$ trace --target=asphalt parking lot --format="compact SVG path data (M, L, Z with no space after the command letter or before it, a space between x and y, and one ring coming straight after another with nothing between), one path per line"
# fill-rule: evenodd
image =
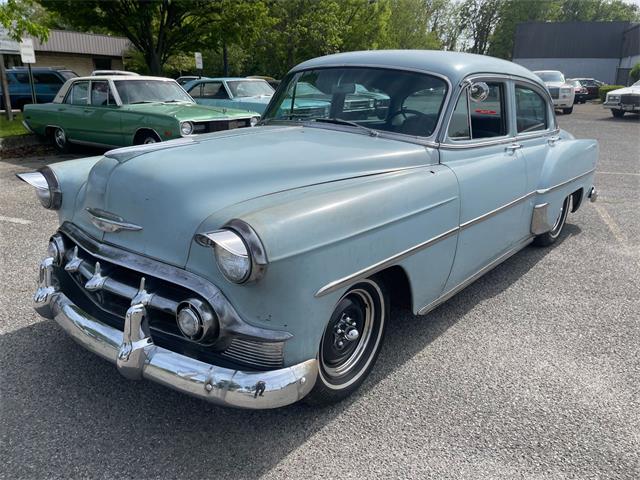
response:
M358 394L341 404L323 410L297 405L275 411L255 412L218 408L145 381L133 383L120 376L112 365L78 347L54 322L40 318L31 307L38 262L45 253L48 238L57 226L57 215L41 208L31 189L13 176L58 158L0 158L0 478L290 478L631 479L640 479L640 119L638 115L615 119L598 104L576 105L573 115L558 115L561 126L581 138L598 138L601 152L596 178L599 199L570 216L561 242L549 249L526 248L427 316L419 318L397 310L375 370Z

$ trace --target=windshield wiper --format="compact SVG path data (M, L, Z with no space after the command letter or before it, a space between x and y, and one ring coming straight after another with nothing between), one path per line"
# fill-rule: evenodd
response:
M145 100L141 100L139 101L134 102L130 102L128 103L132 105L134 104L138 104L153 103L157 103L154 101Z
M311 120L318 123L327 123L341 125L346 125L355 127L366 132L371 136L375 137L379 135L379 131L364 126L352 121L347 120L338 118L316 118Z

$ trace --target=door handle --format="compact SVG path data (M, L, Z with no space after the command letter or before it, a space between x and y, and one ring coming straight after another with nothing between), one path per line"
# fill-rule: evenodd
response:
M521 146L523 145L514 143L505 147L505 151L512 153L515 153L515 151L523 147Z
M560 136L556 135L555 135L548 138L548 144L554 146L556 142L560 140Z

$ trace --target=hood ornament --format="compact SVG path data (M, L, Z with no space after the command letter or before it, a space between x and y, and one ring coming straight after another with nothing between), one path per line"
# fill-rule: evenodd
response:
M109 233L117 232L122 230L135 231L143 230L141 226L126 221L123 218L110 212L95 208L86 208L86 210L89 214L92 224L102 231Z

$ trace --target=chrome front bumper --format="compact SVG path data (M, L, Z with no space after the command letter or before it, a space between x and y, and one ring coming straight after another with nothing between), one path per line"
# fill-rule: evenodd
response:
M315 384L318 369L316 360L312 359L290 367L264 372L247 372L224 368L202 362L155 345L148 332L145 320L145 307L140 304L132 305L127 312L123 332L101 322L76 306L65 294L58 290L53 273L53 258L45 258L40 265L40 285L34 296L35 308L40 315L55 320L74 340L87 349L116 365L121 374L130 379L146 378L176 390L220 405L254 409L264 409L275 408L291 404L303 398Z

